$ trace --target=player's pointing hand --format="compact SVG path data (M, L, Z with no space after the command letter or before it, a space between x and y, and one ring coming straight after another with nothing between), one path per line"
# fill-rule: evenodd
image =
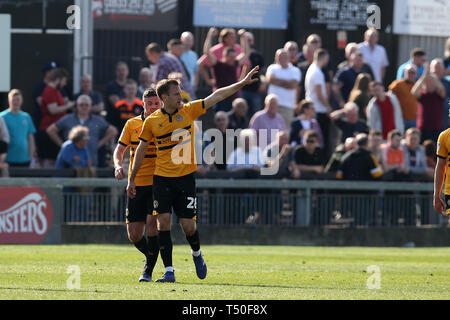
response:
M251 70L243 80L243 84L246 86L254 83L260 80L258 79L253 79L253 76L257 75L259 71L259 66L256 66L255 68Z

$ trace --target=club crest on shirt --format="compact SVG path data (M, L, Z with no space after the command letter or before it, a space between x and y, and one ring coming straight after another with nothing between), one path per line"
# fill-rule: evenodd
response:
M183 121L183 117L181 115L177 115L179 116L176 116L175 120L176 118L176 121L180 122Z

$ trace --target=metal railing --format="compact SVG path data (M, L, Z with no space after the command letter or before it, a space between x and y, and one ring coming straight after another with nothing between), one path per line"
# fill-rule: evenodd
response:
M251 224L301 226L329 226L352 227L444 225L448 223L448 219L442 218L433 211L432 198L433 185L429 183L358 182L330 181L257 180L209 180L197 179L198 197L198 212L197 221L202 224L215 225L234 225ZM124 222L127 199L125 192L126 182L118 182L113 179L59 179L17 178L15 179L0 179L0 186L31 186L64 188L62 221L67 222ZM76 188L83 188L82 193Z

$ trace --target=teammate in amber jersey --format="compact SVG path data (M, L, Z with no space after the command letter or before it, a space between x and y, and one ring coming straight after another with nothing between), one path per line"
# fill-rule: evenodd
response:
M441 215L449 217L450 215L450 174L446 175L447 167L449 163L450 157L450 129L448 129L441 133L438 140L437 149L437 165L435 170L434 187L434 202L433 202L435 210ZM441 197L442 188L444 183L444 178L446 174L445 183L445 205Z
M136 195L133 199L129 198L127 206L126 215L127 230L129 239L136 247L136 248L146 256L146 261L143 273L139 279L140 282L150 282L153 270L156 263L159 252L158 234L156 224L156 217L152 216L153 210L153 201L152 188L156 157L156 148L154 143L150 143L148 147L141 167L136 177ZM154 89L148 89L143 93L144 111L141 115L127 121L119 139L119 141L114 153L115 176L117 180L122 180L124 176L124 170L122 165L124 152L130 147L130 165L129 172L131 172L131 168L135 155L135 150L139 143L139 137L145 119L161 107L161 103ZM147 223L147 238L144 236L145 226Z
M206 278L207 270L201 253L199 235L196 227L197 199L193 174L197 169L194 156L194 120L206 112L210 108L238 91L244 87L258 81L251 78L258 73L259 67L255 67L243 80L230 86L219 89L205 99L183 104L179 82L175 80L162 80L157 84L157 94L165 106L146 119L140 138L141 141L137 150L129 183L127 190L130 198L136 197L136 187L135 180L149 144L154 138L157 149L157 157L153 188L154 202L154 213L157 217L158 223L160 250L166 269L165 275L156 282L176 282L172 263L165 263L172 260L172 242L170 234L171 226L171 209L178 216L182 228L191 247L197 275L201 279ZM180 159L185 161L179 163Z

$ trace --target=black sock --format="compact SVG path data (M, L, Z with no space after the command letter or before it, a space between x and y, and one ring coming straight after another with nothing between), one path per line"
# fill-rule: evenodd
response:
M172 267L172 254L173 246L171 236L171 232L169 231L160 231L159 234L159 239L160 253L165 267Z
M200 250L200 243L198 230L196 230L196 232L191 236L187 236L186 234L186 238L192 249L195 252Z
M159 252L159 245L158 236L154 236L152 237L148 237L147 239L149 251L148 252L146 268L148 273L152 274L153 270L158 258Z
M135 243L134 244L137 249L147 257L148 255L149 249L146 237L143 237L139 242Z

